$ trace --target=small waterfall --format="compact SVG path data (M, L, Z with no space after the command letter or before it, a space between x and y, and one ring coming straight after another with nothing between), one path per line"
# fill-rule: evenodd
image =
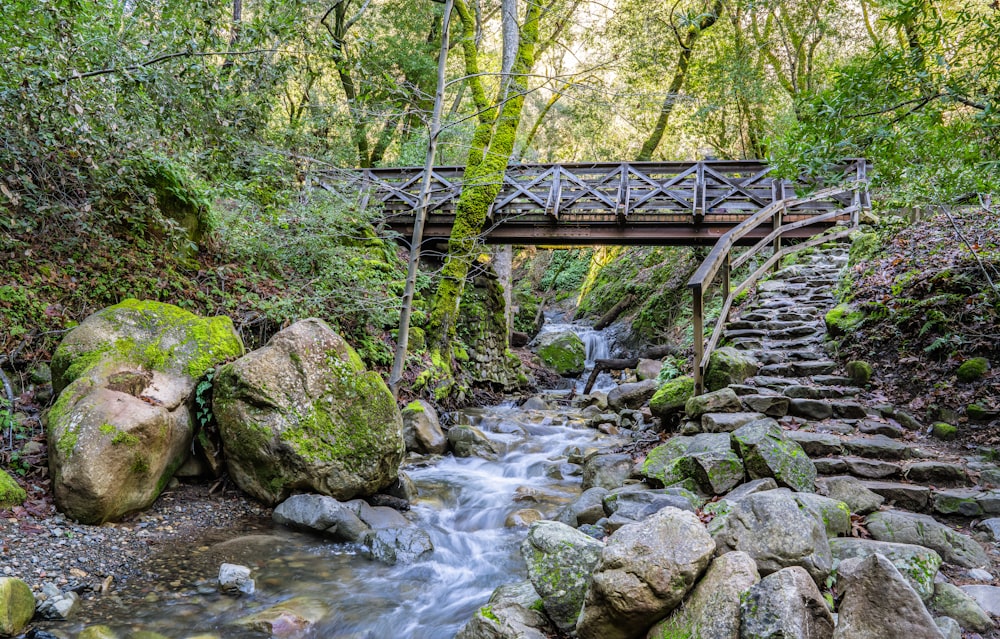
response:
M604 330L599 331L588 325L573 323L550 323L546 321L539 334L569 331L574 333L581 339L585 346L585 371L577 381L575 388L578 393L582 392L589 376L597 359L606 359L611 357L611 342L609 334ZM609 374L605 372L599 375L592 390L608 391L616 385L614 378Z

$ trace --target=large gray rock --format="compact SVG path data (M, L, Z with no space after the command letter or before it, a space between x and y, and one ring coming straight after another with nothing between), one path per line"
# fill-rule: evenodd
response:
M987 613L994 616L1000 616L1000 587L985 585L966 585L961 587L961 590L973 598L983 609Z
M643 381L618 385L608 393L607 399L609 408L616 411L620 411L624 409L637 409L650 400L659 387L656 379L648 379Z
M731 450L728 433L703 433L691 437L683 436L676 437L649 452L642 466L642 474L667 486L689 479L693 480L701 490L714 495L724 494L739 484L744 479L744 470L741 459Z
M53 387L60 396L46 415L50 474L56 506L70 517L86 524L98 524L149 507L190 452L194 430L190 409L199 379L214 365L243 354L243 345L229 317L201 318L173 305L131 299L93 314L66 335L52 359Z
M448 432L447 437L449 445L455 457L479 457L487 459L496 459L500 453L498 446L492 441L479 429L467 424L460 424L451 427Z
M726 387L732 384L739 384L748 378L754 376L760 369L760 364L748 352L738 350L732 347L725 347L714 350L711 354L705 377L705 386L708 390L713 391Z
M815 516L801 508L794 495L784 490L770 490L749 495L734 503L726 501L730 505L728 510L720 514L711 522L710 529L721 553L737 550L746 552L755 560L761 575L767 575L786 567L797 565L803 567L817 583L822 583L832 570L832 556L823 524Z
M609 517L617 516L631 521L625 523L640 521L664 508L669 507L695 512L701 501L697 496L683 488L675 486L663 489L631 490L627 487L607 494L603 500L604 513Z
M219 369L214 382L213 411L219 425L231 477L241 489L267 504L275 504L296 490L308 490L343 500L373 493L396 482L403 453L402 420L394 398L377 372L367 371L358 354L320 319L304 319L277 333L265 347Z
M945 582L936 582L934 586L933 597L930 602L931 608L938 613L956 620L963 629L981 633L988 632L994 628L994 624L989 615L979 604L976 599L955 585Z
M775 420L769 418L756 421L740 428L731 434L733 445L743 459L748 475L754 479L772 476L779 484L800 492L813 492L817 472L814 464L798 444L784 437L781 427Z
M389 565L413 563L430 555L433 551L433 544L427 532L414 526L383 528L373 530L366 534L365 542L368 547L368 553L372 558Z
M574 528L584 524L594 524L606 515L602 500L608 493L607 489L596 485L584 491L574 500L562 508L556 515L555 520Z
M709 639L739 639L741 596L760 580L755 563L748 554L740 552L731 552L717 557L711 564L686 601L683 607L648 632L647 639L660 639L674 637L681 633L670 634L672 631L683 630L691 633L687 636Z
M824 528L829 539L839 536L848 535L851 530L850 508L844 502L812 493L793 493L796 500L805 511L813 515Z
M823 495L846 503L853 513L865 515L875 511L881 506L885 498L869 489L859 480L850 476L834 476L820 478L816 480L817 491Z
M428 402L424 400L415 400L406 406L401 412L403 423L403 433L406 450L424 454L442 454L447 451L448 443L447 437L441 427L436 409Z
M978 568L989 564L989 559L982 547L970 537L957 532L929 516L890 510L873 513L868 516L866 524L869 531L875 540L919 545L935 550L946 562L969 568Z
M298 529L326 535L341 541L360 542L370 527L362 521L351 506L342 503L328 496L312 494L302 494L292 496L277 506L272 513L272 518L276 523Z
M624 526L612 535L604 548L576 628L577 634L581 639L631 639L642 636L649 628L679 605L709 562L716 545L694 513L667 507L641 522Z
M543 602L544 607L550 619L563 631L570 631L575 627L593 571L599 560L604 544L566 525L551 521L540 521L533 524L520 549L527 565L528 576Z
M838 589L843 595L838 611L838 622L833 635L834 639L883 639L899 637L909 639L943 639L940 631L918 595L902 576L890 560L879 554L875 554L862 559L849 560L841 564L841 577L838 583Z
M833 619L822 596L809 574L799 566L783 569L766 576L750 589L743 601L742 610L741 639L830 639L833 632Z
M742 412L743 408L739 398L731 388L723 388L716 391L692 397L685 402L685 412L690 419L697 419L706 413Z
M480 608L469 622L458 633L454 639L547 639L557 633L556 629L541 610L542 601L530 582L526 581L512 584L506 584L495 589L486 605Z
M834 557L840 562L856 558L862 559L878 553L891 561L903 577L924 601L928 601L935 591L935 578L942 562L941 557L933 550L918 545L885 542L855 538L830 539L830 547Z
M584 464L582 488L586 490L593 487L600 487L610 490L620 487L631 476L633 464L630 454L596 454L587 458Z

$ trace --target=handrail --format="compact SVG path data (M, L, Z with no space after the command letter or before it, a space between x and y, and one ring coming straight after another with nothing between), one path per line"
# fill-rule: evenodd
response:
M720 237L710 253L690 279L688 285L692 293L694 341L694 368L695 395L704 393L704 379L708 363L720 337L735 297L755 283L767 270L777 265L780 259L791 253L835 239L845 237L857 227L861 211L870 209L867 188L867 162L861 158L857 163L855 179L844 185L822 189L802 198L787 198L771 203ZM853 193L851 205L806 218L795 222L784 224L783 219L790 209L813 201L832 198L846 193ZM792 246L781 248L782 235L790 231L844 216L850 214L848 226L832 233L826 233ZM708 344L704 340L704 300L706 291L722 271L722 290L724 301ZM730 280L732 270L743 265L769 244L773 247L772 255L734 289ZM733 261L731 253L739 240L765 222L772 222L774 230Z

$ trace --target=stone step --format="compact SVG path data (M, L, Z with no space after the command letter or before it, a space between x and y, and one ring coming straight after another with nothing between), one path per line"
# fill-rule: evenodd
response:
M756 412L737 412L733 413L706 413L701 416L701 424L703 432L712 433L726 433L731 432L747 424L765 417L764 413Z
M789 430L785 432L786 438L799 444L809 457L815 457L820 458L841 455L844 451L841 439L835 435L814 432Z
M899 508L915 511L923 511L927 509L929 503L931 491L927 486L916 484L870 480L862 481L865 487L886 499L887 505L894 505Z
M795 384L784 387L782 393L789 398L802 399L837 399L846 397L852 394L849 390L842 387L830 386L815 386L799 384Z
M749 378L745 381L747 385L751 385L760 388L767 388L780 391L786 387L801 384L802 380L798 378L791 378L776 376L758 375Z
M912 447L890 438L880 435L869 437L855 437L848 439L843 442L845 450L854 455L862 457L886 460L900 460L912 458L914 453Z
M966 488L955 488L936 491L932 491L931 502L931 508L933 512L943 515L955 515L971 518L975 517L992 516L1000 514L1000 491L993 490L983 491Z
M818 473L825 475L849 474L862 479L882 479L900 477L902 470L898 464L887 461L857 457L846 456L844 457L834 457L818 458L813 460Z
M968 485L970 481L966 468L962 464L932 460L911 463L904 472L905 478L910 481L939 485L953 486L958 485Z
M897 439L902 438L906 432L899 423L892 420L876 418L866 419L859 423L858 427L858 431L863 434L872 435L880 435Z
M808 361L816 361L826 359L827 355L823 352L804 350L792 350L788 351L776 350L769 348L760 348L755 351L754 356L762 364L782 363Z
M771 417L781 418L787 414L789 405L789 398L775 394L748 394L741 396L741 401L745 407L752 411L759 412Z
M766 376L795 377L806 377L818 375L828 374L836 370L837 366L835 362L828 360L818 360L806 362L793 362L765 365L760 369L759 374Z

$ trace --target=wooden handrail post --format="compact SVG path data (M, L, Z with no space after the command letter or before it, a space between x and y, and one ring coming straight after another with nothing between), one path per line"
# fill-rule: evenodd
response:
M701 395L704 391L703 367L704 345L704 329L703 325L704 319L703 314L704 308L702 287L700 283L691 287L692 294L693 310L692 322L693 326L694 366L694 395Z
M773 219L773 230L777 231L783 224L784 213L786 212L786 207L784 205L775 212ZM782 245L782 238L780 234L775 237L773 244L773 251L772 255L776 255L781 251ZM780 268L780 260L773 265L772 270L776 273Z
M731 252L727 251L723 259L721 267L721 275L722 297L724 301L729 298L731 287ZM725 318L720 318L720 321L725 321Z

